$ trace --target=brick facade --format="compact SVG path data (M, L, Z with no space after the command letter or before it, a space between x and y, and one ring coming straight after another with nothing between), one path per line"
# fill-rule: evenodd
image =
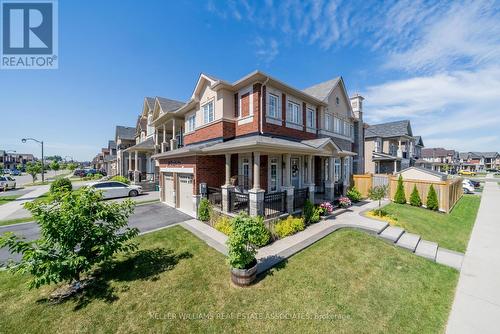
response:
M246 135L254 133L257 134L259 131L259 123L260 119L259 118L261 113L260 110L261 84L253 84L253 92L250 96L253 100L252 99L253 105L253 117L252 121L244 124L239 124L241 125L236 124L235 129L235 135L238 136Z
M187 134L183 137L185 146L187 145L212 139L216 139L220 138L227 139L233 138L235 135L235 123L230 121L223 120L219 120L212 124L203 128L199 129L194 132Z

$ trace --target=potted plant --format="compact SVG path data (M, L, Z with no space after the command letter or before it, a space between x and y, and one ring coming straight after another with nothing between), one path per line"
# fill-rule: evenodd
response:
M240 214L232 221L232 233L229 235L227 243L228 247L228 262L231 268L231 279L233 283L239 286L248 286L255 280L257 271L257 262L255 256L257 252L257 245L261 243L262 234L258 232L263 228L257 219L253 219L246 214Z
M352 204L350 199L347 197L343 196L339 198L339 206L343 208L348 208Z

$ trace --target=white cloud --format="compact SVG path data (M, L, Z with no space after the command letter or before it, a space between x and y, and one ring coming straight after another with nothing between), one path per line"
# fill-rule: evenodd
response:
M273 38L266 40L261 37L257 37L254 42L256 49L255 53L258 59L264 63L268 64L275 59L275 58L279 53L279 46L277 41Z

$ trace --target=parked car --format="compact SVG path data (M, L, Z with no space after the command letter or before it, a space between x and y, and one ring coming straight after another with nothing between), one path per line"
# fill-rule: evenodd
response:
M89 184L88 186L102 191L104 200L105 199L123 197L133 197L137 196L143 192L142 187L135 185L128 185L124 183L116 181L105 181L103 182L94 182Z
M16 187L16 183L15 179L9 176L3 175L5 176L0 176L0 189L4 190L4 191L8 189L15 189Z
M462 170L461 169L458 173L459 175L463 175L474 176L476 175L476 173L472 171Z
M10 175L13 176L17 176L21 175L21 171L20 171L16 169L13 170L12 169Z
M463 183L463 189L464 193L469 194L473 194L475 190L474 186L468 181L470 180L463 180L462 185Z
M11 170L9 169L4 169L3 172L4 175L10 175L11 174Z
M83 177L86 175L85 171L81 169L75 169L75 170L73 174L74 176Z

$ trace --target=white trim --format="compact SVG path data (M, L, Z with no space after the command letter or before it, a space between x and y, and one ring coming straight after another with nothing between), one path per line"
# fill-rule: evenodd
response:
M272 193L274 192L278 192L281 190L282 178L282 173L283 171L281 167L282 166L282 162L281 155L268 155L268 185L267 183L268 188L268 192ZM276 162L277 170L276 190L272 191L271 190L271 160L273 159L277 159L277 164Z
M303 130L303 126L297 123L292 123L294 122L287 121L286 123L286 127L298 130Z
M238 119L241 119L242 113L242 105L241 101L242 95L249 94L249 116L253 116L254 112L253 111L253 86L251 85L249 86L244 88L238 91ZM247 117L246 115L245 118Z
M277 118L272 118L274 117L267 116L266 119L266 123L274 124L275 125L282 126L282 120Z
M311 128L307 127L306 130L307 132L311 133L316 134L316 130L317 130L315 127Z
M248 115L250 116L247 116L243 118L239 118L238 121L238 125L244 125L242 124L252 123L254 118L254 116L252 115Z
M160 168L160 172L179 173L193 174L194 172L194 168L187 168L189 167L183 168L185 167L172 168L168 167L170 168Z
M241 154L242 153L238 154L238 175L244 175L243 170L243 162L242 160L246 158L248 159L249 168L249 172L248 176L249 180L249 186L253 186L252 181L253 183L253 162L252 155L251 153Z

